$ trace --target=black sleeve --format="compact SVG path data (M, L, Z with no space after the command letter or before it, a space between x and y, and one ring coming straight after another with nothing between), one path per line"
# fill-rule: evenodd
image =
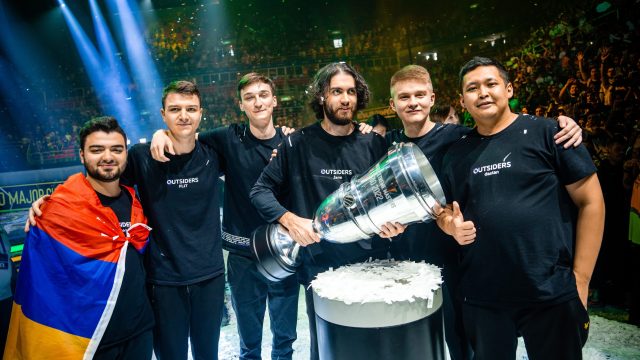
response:
M560 144L555 144L556 154L555 159L559 177L561 181L564 185L569 185L589 176L597 171L589 153L582 143L578 148L571 147L566 149Z
M386 132L386 133L384 137L386 142L387 146L390 146L394 144L394 142L400 142L402 132L398 129L391 129Z
M136 155L139 149L139 145L135 145L129 149L127 156L127 164L120 178L120 184L128 186L133 188L136 184L135 169L138 164L136 162Z
M389 142L387 138L380 135L381 134L374 133L374 140L376 143L375 147L378 151L378 155L377 153L376 159L380 159L387 154L389 148L392 144L392 142Z
M445 197L446 204L450 204L454 201L451 189L451 185L449 180L450 178L450 167L448 164L450 160L448 155L445 155L443 162L442 172L440 178L440 183L443 190Z
M554 155L554 166L557 172L559 178L563 185L567 185L572 184L596 172L597 170L587 149L582 144L577 147L572 147L565 149L563 145L555 143L554 135L561 130L557 121L553 119L533 117L543 124L543 135L546 139L547 146L552 147L552 152Z
M287 212L288 210L279 203L276 197L282 188L286 187L288 156L288 149L291 148L285 144L289 141L285 140L278 150L277 156L270 161L263 171L251 190L250 197L252 203L264 220L270 223L274 222Z
M451 125L456 127L456 133L458 138L460 138L466 135L467 135L473 131L473 128L465 127L467 126L457 125Z
M198 141L202 144L211 148L218 154L218 158L220 166L222 172L225 172L226 168L225 157L225 151L224 151L227 146L228 139L230 135L230 129L227 125L223 127L219 127L212 130L205 131L198 134Z

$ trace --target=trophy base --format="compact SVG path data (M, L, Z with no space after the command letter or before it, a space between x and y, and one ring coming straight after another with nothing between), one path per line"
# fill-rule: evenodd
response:
M278 282L296 273L296 267L284 260L282 252L278 250L274 243L275 242L274 233L277 229L278 225L272 224L268 224L258 228L252 233L251 240L252 251L256 261L257 268L261 274L271 281Z

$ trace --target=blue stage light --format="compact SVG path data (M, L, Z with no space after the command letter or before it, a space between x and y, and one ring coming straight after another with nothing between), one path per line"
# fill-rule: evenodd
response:
M162 86L162 82L143 35L144 21L140 15L140 10L134 1L120 0L108 0L106 2L112 16L113 23L118 24L120 32L120 38L123 40L127 58L133 81L139 89L138 94L142 114L148 114L149 118L148 124L149 130L157 128L163 125L160 113L161 104L160 103Z

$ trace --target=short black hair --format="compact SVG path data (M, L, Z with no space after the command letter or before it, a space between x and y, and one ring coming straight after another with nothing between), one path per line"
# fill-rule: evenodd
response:
M433 106L431 110L430 116L430 120L434 122L443 123L447 118L451 110L451 105L446 105L448 106Z
M369 121L369 125L373 127L378 126L376 125L381 125L386 128L385 129L389 130L390 126L388 120L383 115L377 114L373 114L375 115L372 115Z
M118 122L114 117L108 116L102 116L100 117L96 117L84 123L82 127L79 129L78 133L80 141L80 149L84 149L86 138L91 134L95 132L101 131L106 133L117 132L123 136L126 144L127 138L126 134L120 126Z
M497 68L501 77L502 77L506 85L510 82L508 72L504 66L500 62L496 60L491 58L475 56L477 57L474 57L464 65L463 65L459 73L459 88L462 88L464 76L469 72L479 67L484 66L493 66Z
M318 120L324 118L323 98L330 85L331 80L337 73L345 73L350 75L354 78L356 86L357 102L356 111L364 109L367 105L371 96L369 88L363 77L352 67L346 63L342 62L334 62L325 66L318 71L314 77L306 92L309 99L308 103Z
M171 93L175 93L183 95L196 95L200 103L200 107L202 107L202 103L200 93L198 88L196 84L192 82L184 80L178 80L170 83L163 89L162 104L164 110L166 97Z

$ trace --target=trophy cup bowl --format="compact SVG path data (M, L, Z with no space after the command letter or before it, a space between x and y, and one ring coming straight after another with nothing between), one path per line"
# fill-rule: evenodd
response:
M349 243L369 238L381 232L381 226L388 222L396 222L407 225L417 222L427 222L436 218L436 208L446 203L440 183L427 158L417 146L411 143L398 143L391 147L386 155L365 173L355 177L349 182L343 184L323 201L317 209L313 219L313 227L323 241L338 243ZM299 246L289 235L285 228L278 224L269 224L257 228L251 236L252 250L260 272L267 278L273 281L279 281L293 274L299 263L298 258Z

